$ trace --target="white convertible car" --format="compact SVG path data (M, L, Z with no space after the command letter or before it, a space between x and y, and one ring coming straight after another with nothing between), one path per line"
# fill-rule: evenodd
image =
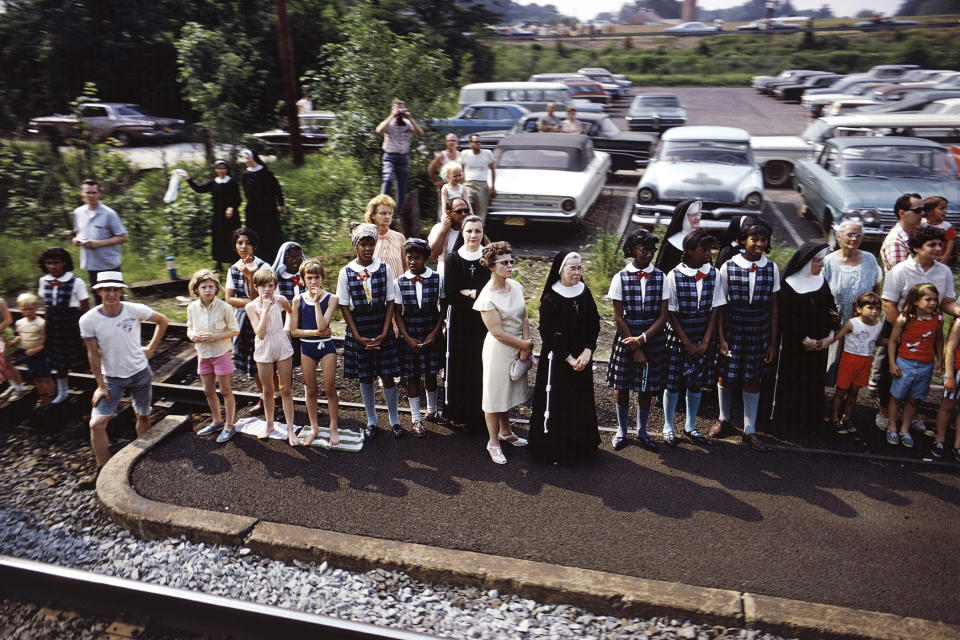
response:
M609 154L595 150L591 139L584 135L556 133L525 133L506 136L499 143L494 152L496 163L496 195L490 203L487 218L511 226L523 226L530 222L573 223L582 219L600 194L611 166Z

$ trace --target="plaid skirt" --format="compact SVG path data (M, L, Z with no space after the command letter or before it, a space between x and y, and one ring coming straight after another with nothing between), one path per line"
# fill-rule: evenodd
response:
M718 356L717 365L718 372L727 384L736 383L747 385L759 384L771 371L773 365L762 362L769 348L770 322L769 314L738 313L736 309L730 309L724 325L730 356Z
M634 362L630 351L622 345L620 332L618 331L614 339L610 361L607 372L607 381L609 386L616 390L626 390L631 391L657 393L662 390L666 371L667 357L665 340L663 331L658 332L644 347L647 363L641 365Z
M397 340L399 351L401 376L418 378L437 374L443 367L445 340L442 331L431 346L422 348L418 353L413 351L401 336ZM405 318L405 323L409 334L416 339L421 341L426 338L437 322L434 316L424 316L420 318L416 317Z
M81 315L79 308L52 306L48 308L46 320L46 338L45 349L49 366L57 371L68 370L86 370L89 366L79 327L79 319Z
M668 329L666 343L667 361L666 377L664 387L672 391L678 391L684 388L697 390L701 388L715 385L717 381L716 349L713 341L700 359L688 355L682 343L673 331ZM696 334L686 332L689 339L693 341L700 341L703 333L702 329Z
M348 327L345 334L343 362L344 377L350 379L358 379L362 382L371 382L374 377L395 378L400 375L399 357L397 341L389 334L382 344L380 350L366 350L353 337L352 333ZM383 326L384 315L378 313L364 314L356 307L352 313L358 330L365 336L378 336Z
M233 360L236 371L240 373L244 373L251 377L256 376L258 372L257 365L254 359L255 337L251 322L246 317L242 324L239 335L234 339L233 348Z

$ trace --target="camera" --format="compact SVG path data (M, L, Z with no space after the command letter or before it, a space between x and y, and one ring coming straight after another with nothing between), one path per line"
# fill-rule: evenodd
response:
M408 111L404 108L401 108L396 111L398 117L401 117L407 115Z

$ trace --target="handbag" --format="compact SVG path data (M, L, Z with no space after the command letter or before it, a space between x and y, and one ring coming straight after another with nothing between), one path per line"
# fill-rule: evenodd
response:
M532 356L525 360L521 360L518 355L512 362L510 368L510 376L512 381L518 381L526 376L533 364L533 360Z

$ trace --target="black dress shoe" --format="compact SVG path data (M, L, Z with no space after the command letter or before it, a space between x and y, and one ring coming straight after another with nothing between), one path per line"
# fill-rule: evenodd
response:
M641 446L653 452L657 452L659 448L658 444L651 438L649 434L644 431L638 432L638 438Z
M363 431L366 439L372 439L377 436L378 431L377 427L373 425L369 425L363 428Z
M391 426L391 432L395 438L399 438L403 436L405 432L400 424L395 424Z
M677 445L677 439L673 431L663 432L663 440L664 444L671 448L675 448Z
M685 432L687 437L693 442L699 445L707 445L709 441L701 434L695 429L689 432Z

